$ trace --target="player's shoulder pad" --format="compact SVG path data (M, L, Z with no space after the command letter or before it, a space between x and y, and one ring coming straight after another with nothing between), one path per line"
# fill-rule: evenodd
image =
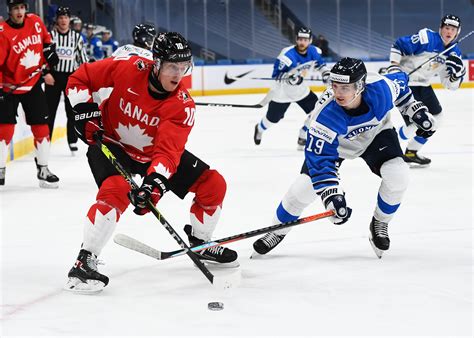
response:
M420 44L428 44L432 39L433 41L434 35L437 34L433 31L427 28L422 28L418 33Z
M335 140L337 136L337 132L331 129L326 123L321 121L327 120L319 117L326 115L331 115L332 111L330 103L333 102L334 96L332 90L327 90L322 93L313 110L312 115L309 131L310 134L327 142L331 144Z
M375 106L380 107L381 110L385 110L389 109L400 94L402 87L407 88L408 79L405 72L394 73L383 76L376 73L369 72L367 77L365 93L367 97L367 99L373 102ZM390 80L389 76L394 77Z
M286 66L290 67L293 62L291 58L292 51L294 48L294 46L289 46L287 47L282 49L282 50L277 58L279 59L281 63L285 64Z

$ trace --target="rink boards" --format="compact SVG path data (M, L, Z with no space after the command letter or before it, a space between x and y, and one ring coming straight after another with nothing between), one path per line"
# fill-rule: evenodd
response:
M246 64L244 65L215 65L195 66L192 75L185 80L189 85L192 96L218 95L267 93L272 85L273 80L258 80L253 78L267 78L271 76L273 64ZM20 104L18 120L14 136L10 145L8 161L18 158L33 151L33 145L32 136L30 128L26 125L23 111ZM53 140L61 138L66 135L66 118L63 104L61 101L56 118ZM462 88L474 88L474 60L464 60L467 72ZM377 72L382 67L388 66L388 61L382 61L378 62L365 62L368 72ZM325 87L319 82L315 82L311 87L314 92L319 92L323 91ZM443 88L439 82L439 78L433 78L433 87L437 89ZM329 68L335 63L328 63ZM314 74L316 79L318 75Z

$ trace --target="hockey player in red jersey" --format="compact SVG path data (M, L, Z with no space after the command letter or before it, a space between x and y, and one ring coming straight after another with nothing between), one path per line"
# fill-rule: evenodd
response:
M153 60L132 56L110 58L81 66L69 79L67 93L76 114L76 130L80 138L90 145L87 154L90 167L99 188L96 200L87 213L82 246L75 264L69 272L66 288L71 291L87 293L99 291L108 284L108 277L97 271L97 257L110 238L120 217L130 203L135 207L133 211L139 215L147 214L146 203L149 198L155 205L169 189L182 200L189 191L195 194L190 211L191 225L186 225L185 229L191 246L199 245L210 239L218 220L226 190L225 179L212 168L184 148L194 123L195 103L181 82L182 77L192 69L192 53L187 41L178 33L170 32L158 35L153 42ZM95 144L94 135L100 133L104 143L111 149L118 161L132 174L139 174L144 177L143 183L139 189L132 191L128 183L114 168ZM237 252L218 246L198 252L201 259L226 264L236 265ZM98 106L91 98L109 87L113 88L109 97Z
M51 67L55 66L59 60L49 34L44 24L38 16L27 12L27 0L7 0L9 18L4 22L0 24L0 156L0 185L5 185L6 164L8 148L13 136L16 122L17 110L20 102L25 112L26 123L31 126L36 154L35 160L40 187L47 188L57 188L59 179L49 171L48 166L50 143L48 124L48 110L45 95L41 87L41 70L46 63Z

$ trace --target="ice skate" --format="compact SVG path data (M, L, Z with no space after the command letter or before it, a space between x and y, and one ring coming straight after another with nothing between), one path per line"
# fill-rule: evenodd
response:
M65 290L77 293L88 294L93 294L102 291L109 281L108 277L98 272L97 268L98 260L96 256L90 252L83 249L81 249L74 265L71 269L68 274L69 279L65 287Z
M59 182L59 178L55 175L51 173L47 166L38 165L37 160L35 157L35 161L37 169L37 177L39 181L39 186L42 188L51 189L55 189L59 187L58 182Z
M254 242L253 247L255 251L252 255L251 258L261 255L267 254L269 252L274 248L284 239L285 235L279 235L273 232L270 232L266 234L261 238Z
M260 145L263 133L259 131L258 124L255 125L254 134L254 142L256 145Z
M199 258L205 263L213 263L221 265L219 266L232 267L237 267L241 264L237 261L238 256L236 251L226 248L222 246L215 246L199 251L195 251ZM202 245L205 241L196 237L192 235L192 225L185 225L184 230L188 236L189 242L191 247Z
M378 258L382 258L384 251L388 250L390 245L390 240L388 234L388 224L377 220L373 216L370 226L370 235L369 240L371 244L374 251L378 257Z
M417 151L413 150L406 150L406 151L403 157L405 162L409 164L410 167L414 168L419 167L417 168L427 167L431 163L431 159L428 158L423 156L418 155Z

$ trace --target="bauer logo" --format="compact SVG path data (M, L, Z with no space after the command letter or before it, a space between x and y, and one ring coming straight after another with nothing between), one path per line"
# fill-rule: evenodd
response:
M337 74L331 72L330 75L330 80L334 82L350 83L350 77L349 75L345 75Z
M314 136L323 140L331 144L333 142L337 135L338 134L325 126L321 124L316 121L312 121L310 126L309 133Z

